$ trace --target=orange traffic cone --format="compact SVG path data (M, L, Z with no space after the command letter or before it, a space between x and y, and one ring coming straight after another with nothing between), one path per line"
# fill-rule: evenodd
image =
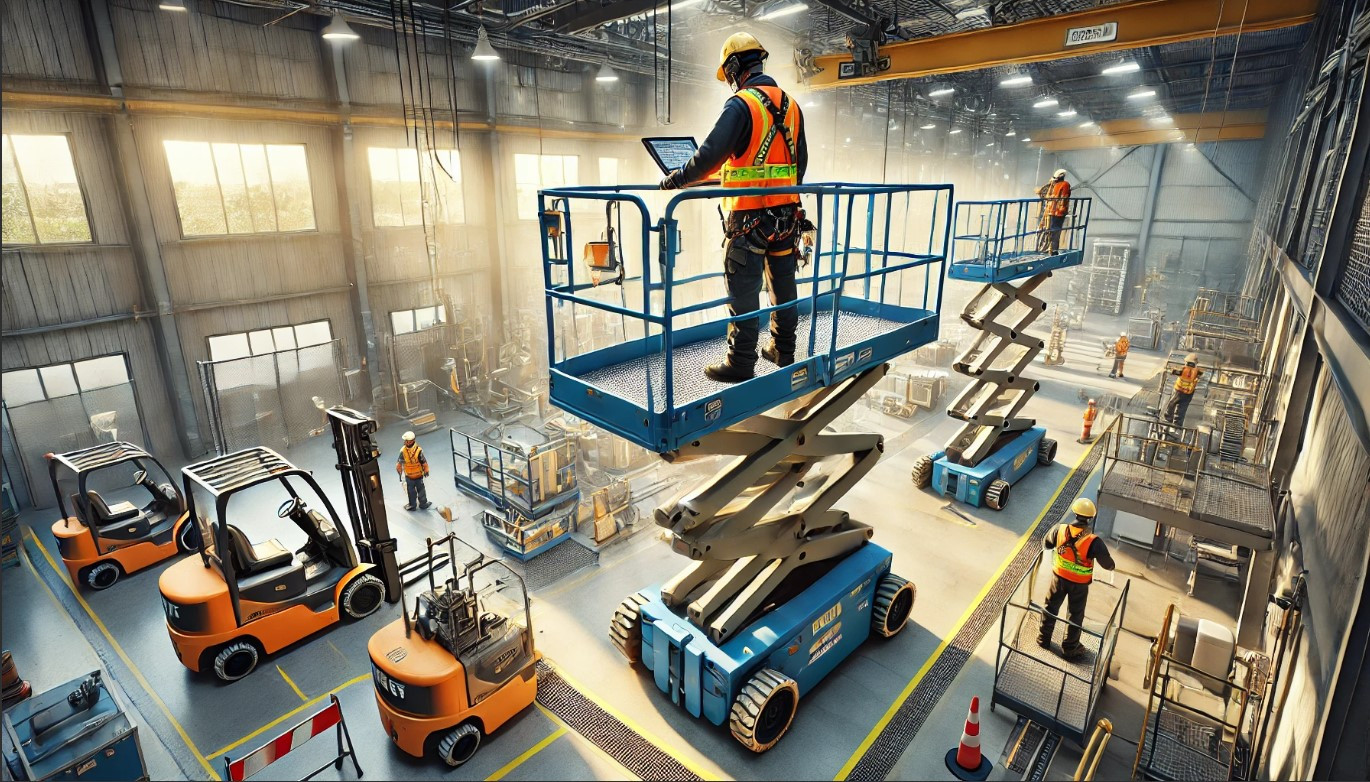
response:
M973 780L978 782L987 778L993 767L991 762L982 755L980 746L978 713L979 701L978 697L973 697L962 737L957 748L948 751L945 762L949 770L960 780Z

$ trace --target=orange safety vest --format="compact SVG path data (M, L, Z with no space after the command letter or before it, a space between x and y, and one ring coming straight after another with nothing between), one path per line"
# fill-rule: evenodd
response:
M413 447L406 446L401 448L400 455L403 464L404 474L407 478L417 478L426 476L428 472L427 466L422 457L422 449L416 442Z
M1084 413L1083 420L1087 423L1091 423L1096 420L1098 413L1097 407L1087 407Z
M1086 532L1072 542L1067 543L1069 526L1063 523L1058 529L1053 571L1057 575L1067 580L1078 583L1088 583L1092 582L1093 561L1087 554L1095 536L1092 532Z
M1188 394L1193 394L1196 389L1198 377L1203 373L1196 367L1185 366L1179 373L1179 377L1174 385L1174 390L1179 393Z
M1130 341L1127 337L1123 336L1116 341L1115 350L1116 357L1121 358L1125 357L1130 347Z
M1069 211L1069 201L1071 190L1069 183L1063 180L1049 182L1042 188L1043 196L1048 202L1046 206L1047 214L1054 216L1066 216Z
M737 94L748 108L751 116L751 135L744 154L729 158L721 168L721 186L728 189L797 186L799 175L795 149L800 129L800 119L798 105L777 87L758 86L741 89ZM723 198L724 212L754 210L800 203L800 194L774 194L762 196L734 196ZM775 123L771 106L783 117L783 129Z

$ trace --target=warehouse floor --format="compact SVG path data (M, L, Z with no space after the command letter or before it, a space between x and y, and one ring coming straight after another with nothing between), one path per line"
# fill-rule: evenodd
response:
M368 619L321 633L265 660L251 676L230 686L183 669L172 651L156 589L160 565L102 592L72 592L49 531L51 510L24 514L26 566L5 572L5 633L21 672L39 692L103 664L131 700L143 729L143 748L153 778L222 776L224 763L287 729L337 692L366 778L630 778L647 774L624 747L656 745L647 754L670 759L702 778L826 779L860 769L901 778L941 776L942 755L957 742L971 695L982 697L983 747L994 761L1015 719L1006 709L989 714L1000 604L986 598L1002 578L1016 581L1023 568L1020 550L1036 551L1048 507L1096 490L1098 460L1076 441L1082 408L1078 393L1132 395L1141 382L1110 380L1098 370L1100 339L1118 334L1116 320L1092 315L1083 333L1071 333L1065 366L1033 369L1042 387L1028 408L1059 442L1058 464L1037 470L1017 485L1005 512L959 507L962 516L943 510L947 500L912 488L909 475L914 458L939 448L957 424L944 416L923 414L909 423L864 410L853 417L886 431L886 456L838 506L875 527L877 542L893 551L895 572L917 583L918 596L908 628L894 639L869 641L803 700L791 732L772 752L754 756L722 729L690 717L659 692L643 669L627 665L607 639L607 626L614 606L629 593L663 580L685 564L650 526L601 550L599 561L561 559L547 568L582 568L533 591L533 623L538 647L559 676L622 728L638 735L618 744L578 732L541 703L490 737L472 761L454 774L436 761L414 761L398 751L380 733L365 647L368 636L400 614L390 604ZM1150 571L1134 552L1112 543L1121 567L1114 584L1097 586L1089 618L1105 614L1128 577L1134 581L1125 626L1142 637L1156 632L1166 604L1184 594L1184 567L1171 563ZM1124 633L1117 656L1121 677L1106 690L1099 712L1113 717L1121 738L1136 737L1144 697L1137 688L1147 640ZM455 532L469 543L495 554L474 517L478 506L453 488L446 429L419 438L433 465L429 499L455 509ZM406 513L399 483L388 483L387 507L402 559L417 554L423 537L446 534L437 511ZM262 499L234 520L255 542L277 536L289 549L301 533L275 519L275 497ZM330 444L318 437L288 454L295 463L311 469L339 508L343 506ZM1185 611L1228 620L1237 602L1236 587L1203 583L1198 598L1184 598ZM323 739L289 756L273 774L298 777L330 757L331 741ZM1164 353L1134 349L1127 368L1133 377L1153 376ZM1128 769L1133 748L1115 740L1101 776L1115 777ZM392 425L381 432L383 471L388 469L402 428ZM319 779L354 778L347 767L323 772ZM1075 759L1064 750L1056 770Z

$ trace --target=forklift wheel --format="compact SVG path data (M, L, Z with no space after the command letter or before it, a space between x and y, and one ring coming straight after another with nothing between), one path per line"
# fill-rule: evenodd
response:
M95 564L85 570L82 580L93 590L102 590L108 588L117 582L122 573L118 564L108 561Z
M912 479L916 488L921 489L928 487L931 481L932 475L933 460L927 456L921 456L915 462L912 471Z
M187 519L181 526L177 534L176 541L178 550L182 553L189 553L197 551L199 546L199 533L196 522Z
M640 661L641 655L641 620L640 607L648 601L637 592L623 600L615 610L611 623L609 635L612 642L627 659L631 663Z
M353 579L343 590L341 596L342 615L351 620L359 620L373 613L379 608L384 597L384 586L380 579L369 573L364 573Z
M765 752L776 744L788 730L796 713L799 694L796 681L767 667L753 675L738 694L730 712L730 726L733 736L746 747L756 753Z
M894 574L887 574L878 585L873 603L872 618L872 625L875 632L884 637L892 637L901 631L909 619L916 595L916 588L914 584Z
M985 504L992 509L997 511L1003 509L1007 503L1011 486L1008 482L1001 479L997 479L992 481L985 494Z
M215 674L222 680L226 682L236 681L246 676L254 670L259 660L259 652L253 643L246 641L236 641L225 646L215 655L213 666Z
M1043 438L1039 443L1037 456L1038 464L1042 466L1048 466L1054 463L1057 450L1057 441L1047 438Z
M462 765L473 757L481 742L481 732L472 724L468 722L459 726L442 737L438 744L438 753L441 759L450 767L457 767Z

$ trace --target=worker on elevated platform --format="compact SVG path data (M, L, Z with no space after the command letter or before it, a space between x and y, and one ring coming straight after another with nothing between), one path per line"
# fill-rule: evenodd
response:
M1084 651L1080 640L1088 595L1095 563L1108 570L1115 569L1115 563L1104 541L1090 530L1098 512L1095 503L1087 498L1082 497L1075 500L1070 509L1076 516L1069 524L1057 524L1044 536L1043 543L1045 550L1054 550L1053 578L1047 597L1037 642L1043 648L1050 648L1055 623L1062 604L1068 601L1068 613L1069 623L1061 647L1062 654L1068 658L1080 656Z
M1197 382L1203 371L1197 368L1197 354L1191 353L1185 356L1185 366L1178 369L1171 369L1170 374L1178 376L1173 388L1173 393L1164 413L1165 420L1172 424L1183 426L1185 417L1193 395L1197 387Z
M1066 179L1067 171L1062 168L1055 171L1051 180L1036 190L1037 195L1044 200L1043 213L1047 223L1042 251L1054 255L1059 253L1060 245L1060 235L1070 208L1071 186Z
M738 192L724 199L725 271L730 317L758 310L763 273L773 306L796 300L797 245L804 219L798 194L746 196L747 188L796 186L802 182L808 159L802 116L798 103L780 89L774 80L761 71L768 51L749 33L735 33L723 44L717 76L734 91L716 124L697 152L682 168L671 172L659 185L665 190L677 189L720 173L721 186ZM720 382L740 382L754 377L759 329L758 319L742 319L729 323L727 359L704 369L707 377ZM798 313L794 307L773 311L770 320L771 344L760 353L777 367L791 364L794 359Z
M1115 351L1113 368L1109 375L1110 379L1115 377L1124 379L1124 366L1128 351L1130 348L1130 340L1126 331L1122 331L1114 347Z

